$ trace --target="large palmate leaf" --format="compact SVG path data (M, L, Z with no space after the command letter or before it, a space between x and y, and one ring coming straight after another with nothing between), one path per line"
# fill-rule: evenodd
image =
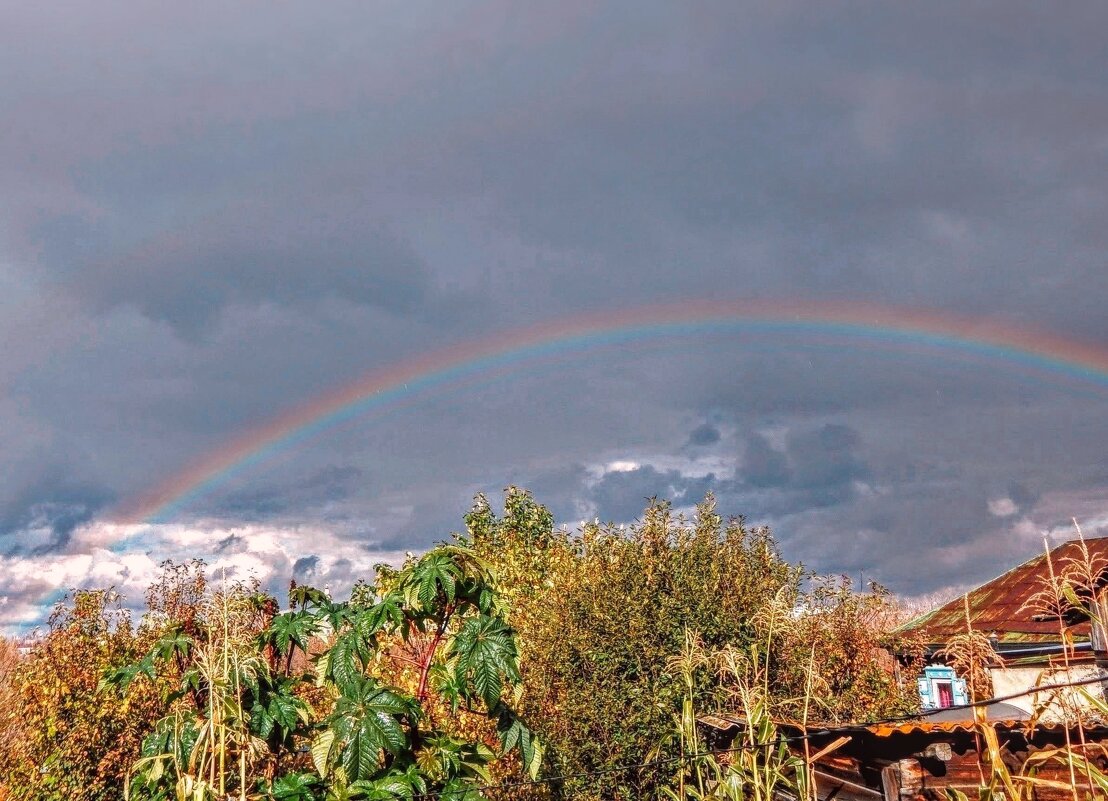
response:
M412 607L417 607L428 613L434 611L435 602L441 597L449 606L454 603L457 591L457 584L463 577L462 569L448 554L440 551L432 551L427 554L406 571L400 585L406 603Z
M353 608L350 617L350 629L359 639L360 646L366 654L376 649L378 638L382 632L392 632L398 630L406 631L404 624L407 619L403 605L403 597L396 593L390 593L378 602L368 606Z
M263 739L271 740L275 734L277 741L288 744L300 725L308 722L310 718L310 711L306 702L295 693L298 680L285 678L274 681L265 681L258 685L250 712L250 724L252 731Z
M318 666L322 676L331 679L340 686L357 684L363 673L372 653L370 645L357 630L348 630L337 638L333 646L319 662Z
M454 665L455 684L463 689L467 694L482 699L490 710L499 702L505 682L516 683L520 680L517 649L513 630L499 618L483 614L468 620L450 642L446 656Z
M305 773L291 773L277 778L268 789L267 797L277 801L314 801L319 797L318 793L322 790L322 783L318 777Z
M482 742L471 743L451 737L443 733L438 733L427 738L416 756L416 764L423 773L435 781L447 781L457 779L468 779L479 780L486 783L492 781L488 766L497 755Z
M441 789L438 794L438 798L442 801L480 801L484 798L478 788L469 782L460 779L456 779L446 783Z
M140 676L145 676L151 679L155 678L156 674L155 657L151 652L135 663L128 664L121 667L108 669L101 679L98 686L101 691L111 686L122 692L126 692L132 683Z
M289 603L293 608L300 607L304 609L311 608L322 609L328 606L332 603L327 594L323 591L307 585L298 585L289 590Z
M123 692L127 691L133 681L142 675L154 680L156 674L157 662L169 660L175 657L187 658L194 643L193 639L179 628L171 628L157 640L151 650L137 662L108 670L104 675L100 683L100 689L112 686Z
M379 634L383 631L407 630L405 624L408 618L403 607L403 600L400 595L390 594L377 603L367 607L349 608L344 619L346 624L330 649L316 661L320 679L330 679L339 685L354 683L365 671L377 650Z
M303 652L308 650L310 638L316 633L319 623L315 615L305 610L288 612L275 616L267 628L261 635L261 641L265 644L273 646L278 653L283 654L287 653L292 645L299 647Z
M415 713L412 700L368 677L363 677L339 687L341 694L335 703L334 711L326 723L334 734L333 744L328 748L330 760L335 760L342 768L348 780L352 782L372 778L384 764L384 753L399 754L408 748L408 738L404 720Z
M335 733L333 729L325 729L313 740L310 750L313 763L318 773L322 778L327 776L331 762L331 755L335 739Z
M508 710L502 708L497 723L498 734L504 753L518 748L526 770L532 778L537 778L542 762L544 754L544 748L541 742L517 716Z
M403 771L394 770L374 780L360 780L351 784L349 797L358 801L395 801L419 798L427 794L428 790L427 781L413 765ZM431 794L432 799L438 794Z
M403 606L404 599L399 593L388 593L378 602L358 612L357 618L366 632L375 633L383 629L399 629L404 623L406 618Z
M154 646L152 653L155 657L166 660L179 656L186 659L194 644L193 638L179 628L173 628L161 637Z

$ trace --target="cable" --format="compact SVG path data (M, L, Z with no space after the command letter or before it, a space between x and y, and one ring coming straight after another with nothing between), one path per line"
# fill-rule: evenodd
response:
M1046 691L1084 686L1101 683L1108 683L1108 676L1095 676L1084 679L1073 681L1034 686L1026 690L960 705L926 710L910 715L887 718L860 724L855 728L863 728L913 720L952 711L967 710L1024 697Z
M783 736L763 743L749 743L729 748L697 752L652 760L646 762L625 764L599 770L557 775L538 779L517 780L495 784L475 785L465 789L475 791L497 790L556 783L574 779L592 778L631 770L660 767L664 765L703 757L777 747L783 744L811 739L825 734L828 730L823 729L800 735ZM451 791L436 791L405 797L404 801L421 801L440 798Z

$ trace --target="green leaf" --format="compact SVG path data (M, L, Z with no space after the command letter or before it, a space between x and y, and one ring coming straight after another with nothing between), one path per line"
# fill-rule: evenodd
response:
M292 773L277 778L269 789L269 796L276 801L311 801L317 797L316 790L321 788L320 780L316 777L305 773Z
M371 678L365 677L343 688L343 694L336 701L335 710L326 722L335 735L335 744L339 750L339 760L348 778L353 781L371 778L383 763L382 752L398 754L408 748L407 735L402 720L414 712L412 701L393 690L379 684Z
M311 754L314 766L321 777L326 777L328 773L331 749L335 739L335 731L332 729L326 729L316 737L311 746Z
M457 595L458 583L463 577L463 570L448 551L442 546L423 555L421 559L404 572L399 587L407 604L427 614L442 613L442 608L436 608L440 596L446 605L453 605Z
M544 756L544 748L539 740L531 731L514 713L501 707L497 725L499 736L504 753L517 748L521 755L524 766L531 778L537 778Z
M458 633L451 641L447 651L447 658L455 660L455 683L469 695L483 700L488 708L492 709L500 700L505 681L518 682L520 678L514 631L498 618L483 614L467 621Z

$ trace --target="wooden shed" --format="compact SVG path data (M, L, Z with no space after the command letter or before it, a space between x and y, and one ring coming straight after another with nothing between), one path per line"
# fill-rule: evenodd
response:
M970 721L919 721L890 725L853 725L807 729L809 751L814 754L839 741L840 745L812 765L817 794L820 801L934 801L947 798L946 789L958 789L974 800L988 771L979 758L983 746ZM1074 744L1082 738L1090 744L1089 753L1102 770L1108 768L1101 745L1108 745L1108 727L1069 729L1062 725L1032 725L1026 720L992 721L1007 767L1016 773L1032 753L1067 744L1067 735ZM730 747L745 724L740 717L702 716L701 725L711 746L722 751ZM1035 801L1071 801L1069 768L1059 762L1048 762L1040 770L1038 776L1059 784L1058 788L1036 788ZM805 734L798 724L778 723L781 736L799 738ZM1077 773L1077 786L1086 791L1081 797L1101 797L1087 793L1085 777ZM789 746L802 755L801 739Z

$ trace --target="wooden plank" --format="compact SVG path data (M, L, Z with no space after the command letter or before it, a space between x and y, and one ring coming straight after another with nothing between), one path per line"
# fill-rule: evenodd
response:
M840 737L819 751L808 758L809 763L814 763L852 740L850 737Z
M884 767L881 772L881 779L883 795L883 801L901 801L900 769L896 764Z

